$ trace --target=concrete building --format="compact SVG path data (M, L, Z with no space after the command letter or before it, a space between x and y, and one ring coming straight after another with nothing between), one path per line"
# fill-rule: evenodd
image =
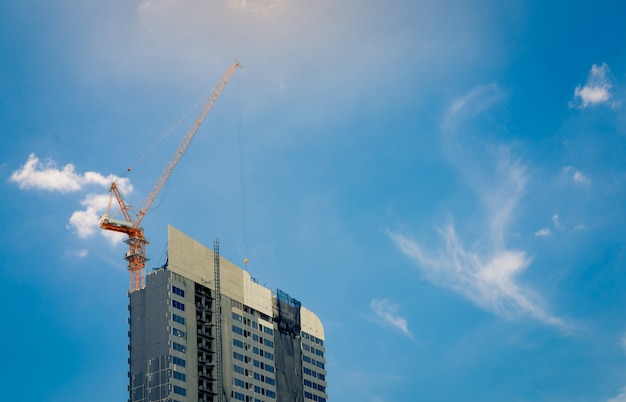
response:
M146 287L130 294L130 341L129 402L173 402L193 401L206 402L245 401L249 402L282 401L286 402L327 401L324 338L323 326L318 317L280 289L275 292L256 283L247 272L219 256L218 244L214 245L215 252L170 226L168 232L168 262L166 267L155 270L146 275Z

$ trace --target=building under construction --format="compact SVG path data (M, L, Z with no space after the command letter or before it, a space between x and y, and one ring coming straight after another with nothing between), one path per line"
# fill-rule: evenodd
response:
M287 294L279 290L273 291L259 284L245 271L219 256L219 246L216 241L212 250L170 226L168 234L168 261L165 267L153 271L145 276L145 287L130 293L130 341L129 402L236 401L258 402L272 401L327 401L324 337L323 325L316 315Z

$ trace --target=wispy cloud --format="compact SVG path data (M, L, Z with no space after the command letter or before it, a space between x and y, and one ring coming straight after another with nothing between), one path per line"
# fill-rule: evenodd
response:
M539 237L543 237L548 236L551 234L551 230L548 228L542 228L535 232L535 236Z
M609 69L607 65L604 63L599 66L595 64L592 67L589 73L587 81L584 86L577 86L575 89L574 98L569 104L570 107L575 107L584 108L598 104L606 103L611 97L610 91L612 84L607 76Z
M549 312L542 299L529 285L522 283L520 276L530 265L532 261L524 251L508 249L506 245L506 232L520 199L523 195L528 178L527 168L513 153L510 147L491 144L485 147L489 151L486 159L484 153L478 158L468 157L468 151L449 130L456 131L465 126L466 119L475 117L502 98L494 84L476 89L454 101L446 114L442 126L442 134L451 161L455 163L470 185L485 211L484 222L476 222L474 226L486 228L469 247L460 239L453 223L437 229L443 244L437 249L428 247L404 234L389 231L388 235L398 249L415 263L429 281L436 285L450 289L462 295L481 308L508 319L516 319L522 316L529 316L546 324L565 329L570 327L565 321ZM539 231L536 235L548 235L549 229ZM450 125L451 118L457 120L457 124ZM459 115L463 121L458 120Z
M590 184L591 182L591 178L572 166L567 166L563 168L563 172L569 175L574 182L580 184Z
M370 303L370 307L381 324L389 325L401 331L405 335L413 339L413 335L409 329L407 320L398 314L399 305L388 299L373 299Z
M16 183L20 189L31 190L39 190L63 193L61 194L75 193L92 189L107 189L114 180L123 193L129 193L134 190L128 178L121 178L112 174L105 176L97 172L89 171L81 174L77 172L73 164L69 163L61 168L51 159L40 160L35 154L30 154L25 164L10 175L9 181ZM88 193L81 202L85 209L74 211L69 220L67 227L75 230L78 236L82 238L90 237L97 231L114 243L120 242L123 236L117 233L98 231L98 217L105 212L108 206L109 194Z
M271 11L277 8L281 4L282 0L229 0L229 3L236 8L245 10L253 13L258 12L266 13Z
M619 394L607 400L607 402L626 402L626 387L624 387L620 390Z
M504 94L495 83L477 86L466 94L454 100L443 117L442 125L445 130L456 129L456 123L473 117L487 110L504 98Z
M84 249L81 249L77 250L71 250L66 253L68 255L77 257L82 258L86 257L88 254L88 250Z

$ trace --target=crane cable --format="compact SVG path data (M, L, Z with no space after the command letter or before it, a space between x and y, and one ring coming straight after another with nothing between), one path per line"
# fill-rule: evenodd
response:
M129 172L146 157L163 141L183 122L201 105L206 102L206 101L210 95L210 93L206 95L182 117L158 140L142 155L133 164L128 167L126 172L119 177L123 177Z
M239 164L240 172L241 202L242 232L244 263L247 272L248 256L247 220L246 201L245 174L243 144L243 134L242 123L240 79L238 74L236 78L237 86L237 109L238 131Z

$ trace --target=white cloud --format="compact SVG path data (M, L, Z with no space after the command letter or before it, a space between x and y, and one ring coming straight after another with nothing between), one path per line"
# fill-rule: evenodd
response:
M407 336L412 338L413 336L408 327L408 323L406 319L398 315L397 312L399 306L388 299L373 299L370 303L370 307L377 317L383 324L390 325L400 331Z
M9 181L15 182L20 189L29 189L59 192L63 194L74 193L84 190L89 187L108 189L114 180L122 192L127 194L134 190L128 178L121 178L112 174L105 176L97 172L89 171L82 174L76 172L74 165L70 163L59 169L53 159L46 159L42 161L34 154L30 154L27 161L22 167L11 174ZM113 243L118 243L123 239L123 234L106 231L101 231L98 227L99 217L108 209L109 195L89 193L80 203L85 209L72 212L67 228L74 229L80 238L91 237L94 233L99 232Z
M80 249L78 250L72 250L67 252L66 254L69 255L77 257L82 258L86 257L88 254L88 250L84 249Z
M491 107L496 103L502 100L504 95L495 83L475 87L468 93L454 100L444 116L443 124L446 129L454 128L455 122L474 116L483 112Z
M390 232L390 237L402 253L416 262L428 280L437 285L454 290L482 308L508 319L515 319L522 315L528 315L542 322L565 329L568 325L562 320L552 315L544 308L538 295L528 287L519 283L517 278L529 265L531 261L524 252L503 250L493 252L485 258L478 251L467 250L461 243L451 225L439 231L446 246L436 254L429 254L415 241L401 234Z
M109 199L109 195L105 194L88 194L85 199L80 202L86 208L82 210L74 211L69 220L68 227L74 229L80 238L85 238L90 237L98 231L113 244L121 242L125 236L124 234L110 231L104 231L99 228L99 217L107 211Z
M621 392L617 395L607 400L607 402L626 402L626 387L624 387L619 391Z
M27 162L19 169L13 172L9 178L9 181L15 182L20 189L29 189L55 191L62 193L73 193L82 190L87 186L92 185L108 188L113 181L116 181L121 191L125 193L131 192L133 188L128 179L112 175L104 176L96 172L88 171L81 175L76 172L74 165L70 163L59 169L54 161L48 158L42 161L33 153L29 155Z
M535 236L540 237L542 237L547 236L551 234L551 230L548 228L543 228L535 232Z
M457 234L455 227L450 224L438 230L441 240L441 247L425 246L403 234L390 231L388 235L398 249L415 263L427 280L438 286L457 292L478 306L499 316L511 319L528 316L545 323L566 330L570 325L548 311L541 298L532 288L521 281L519 276L530 266L531 260L524 251L507 249L505 238L507 228L523 195L528 178L527 168L513 154L509 147L490 144L479 149L483 151L479 157L468 155L471 148L461 143L463 138L454 131L465 130L470 125L467 120L486 110L502 97L494 84L473 90L453 103L444 117L442 128L442 137L449 156L473 190L483 209L485 222L476 222L471 226L485 229L477 235L472 247L465 246ZM451 118L456 119L455 124L449 124ZM538 235L549 233L539 230ZM476 140L472 137L470 141L476 145Z
M570 107L575 107L584 108L598 104L605 103L610 99L611 95L609 91L612 86L607 76L609 69L607 65L604 63L599 66L594 64L591 69L586 84L583 86L578 85L575 89L574 99L570 103Z
M269 12L275 9L280 5L281 1L277 0L229 0L229 3L236 8L245 10L251 12Z
M553 223L556 228L560 228L561 227L561 223L560 222L558 213L555 213L551 218Z
M571 178L575 183L582 184L590 184L591 182L591 178L572 166L567 166L563 168L563 171L568 174L571 174Z

